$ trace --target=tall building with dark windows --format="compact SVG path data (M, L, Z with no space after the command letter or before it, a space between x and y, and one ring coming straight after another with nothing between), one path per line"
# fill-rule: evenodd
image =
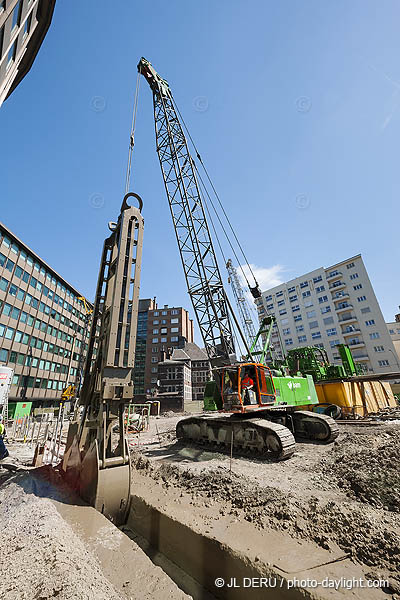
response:
M80 355L86 350L88 333L85 329L86 313L80 298L81 294L18 238L6 227L0 223L0 364L13 368L14 372L9 400L28 399L42 405L52 404L60 398L62 390L70 383L74 382L77 375Z
M0 0L0 106L18 85L30 69L51 23L55 4L55 0Z
M189 318L189 314L183 307L170 307L166 304L159 308L155 299L139 300L138 324L134 375L135 397L138 401L145 400L147 396L156 392L158 388L158 363L164 360L167 352L172 353L175 348L183 348L186 342L193 342L193 321Z

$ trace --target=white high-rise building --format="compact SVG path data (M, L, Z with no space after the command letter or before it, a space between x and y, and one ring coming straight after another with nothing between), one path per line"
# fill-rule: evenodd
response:
M380 373L398 371L395 349L361 256L360 254L327 268L322 267L290 281L263 292L257 303L259 318L271 313L275 316L279 332L275 329L271 339L278 356L282 354L282 345L284 351L292 348L308 346L317 346L325 349L331 362L341 361L336 346L342 343L349 345L355 362L362 363L366 366L369 372Z

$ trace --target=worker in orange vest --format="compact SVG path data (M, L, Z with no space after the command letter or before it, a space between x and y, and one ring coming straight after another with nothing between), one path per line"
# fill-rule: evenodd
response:
M242 390L248 389L252 389L254 385L254 381L250 378L249 374L246 372L241 384L242 388Z

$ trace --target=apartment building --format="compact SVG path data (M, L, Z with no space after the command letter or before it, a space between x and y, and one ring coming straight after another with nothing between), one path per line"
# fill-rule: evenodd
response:
M387 323L388 331L395 349L395 357L397 361L398 370L400 373L400 319L393 322ZM395 315L399 317L400 315Z
M15 369L10 394L10 400L27 399L43 405L53 404L58 401L64 388L75 381L81 352L86 350L88 333L85 333L86 317L85 309L79 298L81 294L0 222L0 364Z
M55 4L55 0L0 0L0 106L10 95L29 71L34 61L45 36L51 23Z
M138 325L134 376L135 396L136 400L144 400L146 396L153 393L157 390L158 374L158 365L164 358L169 349L171 354L174 349L184 346L186 342L193 342L193 321L189 318L189 314L183 307L170 307L166 305L159 307L155 298L139 300Z
M399 370L395 358L395 350L361 255L357 255L326 268L322 267L285 283L263 292L257 303L259 318L271 313L276 317L277 325L272 337L272 341L277 357L281 357L287 349L312 345L325 349L331 362L339 361L340 357L336 347L342 343L348 344L356 362L364 364L369 372L380 373Z

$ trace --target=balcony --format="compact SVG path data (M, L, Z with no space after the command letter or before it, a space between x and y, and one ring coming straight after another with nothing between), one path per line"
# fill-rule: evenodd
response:
M347 297L349 297L349 294L346 292L338 292L334 295L336 296L332 296L332 299L335 300Z
M352 355L354 356L353 357L354 361L369 361L369 357L368 354L361 354L357 356Z
M347 345L351 347L352 349L356 348L360 348L364 346L365 346L365 342L361 340L357 341L351 341L347 342Z
M351 335L357 332L359 332L362 330L359 328L354 327L350 328L350 326L348 329L344 330L342 330L342 335L345 336Z
M358 321L357 317L356 317L352 315L348 316L345 316L340 319L339 318L339 323L345 322L348 323L355 321L359 322Z
M330 281L333 281L334 279L339 277L342 276L342 272L337 270L333 271L329 272L331 273L326 274L326 279Z
M341 289L344 287L346 287L346 283L345 283L342 281L338 281L328 286L330 290L337 289Z
M347 310L354 307L353 306L353 305L349 303L342 303L335 306L336 313L337 312L344 310Z

